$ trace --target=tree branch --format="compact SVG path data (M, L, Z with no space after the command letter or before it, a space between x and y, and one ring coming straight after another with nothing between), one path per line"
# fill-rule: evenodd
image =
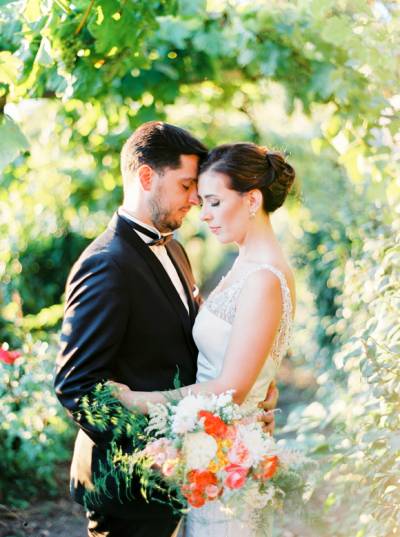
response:
M94 4L95 0L91 0L86 10L78 27L75 32L75 35L78 35L81 31L86 22L92 8Z

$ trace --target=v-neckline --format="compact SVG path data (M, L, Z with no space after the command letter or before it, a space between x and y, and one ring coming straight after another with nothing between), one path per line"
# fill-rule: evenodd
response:
M230 284L222 289L218 290L219 285L227 278L232 271L233 267L232 267L225 276L222 277L219 283L214 290L210 293L209 297L210 299L223 294L226 291L234 287L245 279L249 273L248 270L243 273L241 277L235 280ZM245 264L247 265L251 265L260 267L264 267L268 269L273 269L271 272L277 275L276 273L280 274L286 287L289 294L291 306L293 309L293 304L290 290L287 278L283 271L273 265L269 263L263 263L246 261ZM278 280L281 280L280 276ZM282 287L282 281L281 283L281 289Z
M230 284L223 288L219 290L218 289L218 288L224 280L226 280L231 273L233 269L233 267L232 267L225 276L223 276L218 284L215 289L211 292L210 296L212 295L216 295L221 294L227 290L233 287L238 283L241 282L248 272L246 271L245 270L241 277L235 280ZM266 263L250 262L243 262L247 265L256 265L260 266L265 265L270 265ZM280 269L275 269L278 270Z

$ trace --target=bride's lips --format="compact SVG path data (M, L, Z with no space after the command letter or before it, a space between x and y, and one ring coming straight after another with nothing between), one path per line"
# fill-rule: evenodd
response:
M209 228L212 233L217 233L220 229L220 227L214 227L210 226Z

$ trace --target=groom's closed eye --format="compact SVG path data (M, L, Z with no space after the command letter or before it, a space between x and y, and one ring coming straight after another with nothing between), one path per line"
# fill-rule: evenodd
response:
M182 186L185 191L187 191L193 186L197 186L197 181L193 179L187 179L181 183Z

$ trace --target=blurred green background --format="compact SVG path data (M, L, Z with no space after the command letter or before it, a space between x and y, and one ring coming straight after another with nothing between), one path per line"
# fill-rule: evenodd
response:
M399 366L400 234L399 124L400 102L400 11L398 2L368 0L159 0L75 0L0 0L0 346L0 504L25 508L40 498L61 494L56 469L69 459L74 429L55 399L51 387L66 276L79 253L103 229L122 199L119 152L129 133L144 121L160 118L187 128L210 146L229 141L249 140L285 151L298 173L297 185L287 204L272 219L296 272L299 300L294 339L280 374L281 397L278 434L302 447L320 461L316 489L306 517L278 517L277 536L384 537L400 535L400 371ZM198 281L206 294L231 264L236 249L221 247L200 222L194 209L178 234L187 249Z

